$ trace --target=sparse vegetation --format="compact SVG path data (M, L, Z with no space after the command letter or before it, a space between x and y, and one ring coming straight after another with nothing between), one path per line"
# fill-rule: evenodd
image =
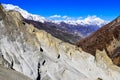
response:
M114 38L119 41L120 39L120 26L118 22L117 23L117 19L114 20L114 21L104 26L97 31L93 34L92 34L84 39L77 43L77 46L80 47L85 51L89 53L90 53L95 56L96 52L97 49L102 51L104 48L110 58L112 59L114 64L118 65L120 61L120 53L113 51L116 50L115 48L112 52L111 51L107 49L108 45L111 45L112 40L113 42L113 38ZM114 49L115 47L116 45L117 44L114 44ZM113 57L116 55L117 55L117 57ZM113 22L116 22L114 25ZM115 41L114 43L116 43Z

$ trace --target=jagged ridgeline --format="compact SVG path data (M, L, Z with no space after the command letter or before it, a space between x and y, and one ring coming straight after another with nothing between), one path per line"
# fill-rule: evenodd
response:
M114 64L120 66L120 16L118 17L114 20L101 28L100 29L89 36L77 43L78 46L82 47L83 50L89 53L90 53L95 56L96 54L96 50L105 50L108 56L110 57Z
M50 34L45 30L37 27L35 26L40 26L47 27L42 24L42 23L35 25L33 25L37 23L30 23L33 21L26 22L19 12L13 10L7 11L6 12L0 4L0 80L51 80L120 80L120 69L118 66L114 65L112 61L108 56L108 54L109 50L113 50L113 47L110 47L112 46L105 44L108 46L105 48L110 48L112 49L105 49L101 50L101 46L99 50L99 48L94 48L97 50L93 51L90 51L90 52L83 48L73 45L66 42L65 42L57 37L57 38ZM115 52L119 51L119 35L115 34L113 39L109 41L108 42L109 45L114 40L116 43L118 45L113 54L113 59L115 59L114 57L118 56L118 53ZM115 30L113 26L111 33L115 32L120 29ZM113 25L119 26L119 24L114 23L116 24L110 24ZM83 43L85 44L83 45L89 45L87 44ZM92 55L97 55L95 56Z
M0 21L3 17L4 19L5 14L4 13L5 10L4 10L2 5L0 3Z

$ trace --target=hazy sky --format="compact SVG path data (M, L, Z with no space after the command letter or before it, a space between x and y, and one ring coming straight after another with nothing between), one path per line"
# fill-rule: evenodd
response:
M120 0L0 0L2 4L3 3L6 3L20 6L21 8L26 10L31 13L38 14L46 17L54 15L68 16L75 17L87 17L88 15L91 16L96 15L96 16L106 20L111 20L115 18L120 15Z

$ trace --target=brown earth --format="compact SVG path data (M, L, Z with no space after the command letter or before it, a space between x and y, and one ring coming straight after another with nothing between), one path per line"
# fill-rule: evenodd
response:
M106 25L102 27L94 33L87 37L83 39L79 42L77 44L78 47L80 47L85 51L95 56L96 52L97 49L103 51L101 50L105 50L106 51L108 56L112 59L113 63L119 66L120 66L120 43L119 45L120 41L119 43L120 39L120 17L117 18L111 22Z

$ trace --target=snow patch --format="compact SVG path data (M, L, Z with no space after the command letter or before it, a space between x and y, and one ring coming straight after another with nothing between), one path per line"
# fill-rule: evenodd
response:
M29 13L27 11L22 9L18 6L17 6L10 4L2 4L5 9L5 10L9 11L10 10L14 10L20 12L24 18L31 20L38 21L44 23L46 20L44 17L37 15Z

